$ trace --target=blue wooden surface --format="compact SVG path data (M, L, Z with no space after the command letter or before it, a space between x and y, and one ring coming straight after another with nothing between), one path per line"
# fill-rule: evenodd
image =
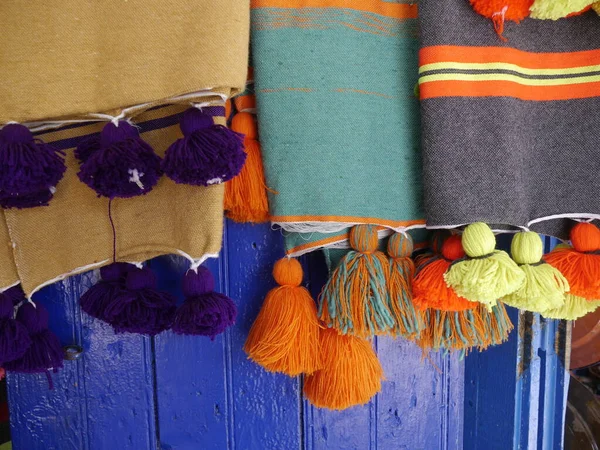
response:
M380 337L375 344L387 376L382 392L367 405L338 413L316 409L301 398L302 379L267 373L247 359L241 347L267 291L274 285L271 275L272 263L283 255L282 236L267 225L255 226L227 222L221 259L208 262L219 287L237 302L239 310L237 325L216 339L184 337L167 332L151 339L128 334L115 336L109 327L81 313L77 301L81 293L98 277L94 271L45 288L35 297L51 310L51 328L58 333L63 344L82 344L86 352L79 361L65 361L65 368L54 376L55 390L49 391L45 375L8 375L13 446L18 450L57 449L181 450L196 449L393 449L420 450L469 448L511 448L514 434L517 353L520 343L514 338L505 346L468 357L465 362L456 355L435 354L424 360L420 350L408 342ZM148 262L159 277L160 286L180 296L179 283L188 263L177 257L162 257ZM321 254L302 258L309 287L316 296L327 274ZM559 372L548 352L543 363L545 372L537 386ZM546 342L553 341L555 331L547 327ZM544 398L544 408L559 397Z

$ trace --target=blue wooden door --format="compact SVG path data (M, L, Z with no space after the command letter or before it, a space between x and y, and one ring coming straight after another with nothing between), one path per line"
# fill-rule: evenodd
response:
M540 326L512 334L510 342L501 347L462 359L458 355L436 354L426 357L412 343L384 338L377 339L376 347L387 377L382 392L367 405L337 413L313 408L302 397L302 379L267 373L247 359L241 347L265 295L274 283L270 274L274 261L283 255L281 235L267 225L255 226L227 222L221 259L208 262L220 289L235 300L240 310L236 326L215 339L177 336L167 331L153 339L134 335L115 335L108 326L84 314L78 307L78 297L98 278L94 271L48 287L37 294L36 300L44 303L51 312L51 326L64 345L77 344L85 349L80 360L66 361L64 369L53 376L55 388L49 391L46 376L8 374L8 381L13 447L18 450L110 450L275 449L403 449L407 450L470 449L560 448L562 434L549 436L562 426L561 384L560 354L552 351L557 332L548 324L543 338ZM179 282L188 264L176 257L164 257L148 262L160 276L161 287L179 294ZM316 254L303 261L309 284L316 296L326 276L324 261ZM539 426L531 418L534 404L535 415L551 410L556 423ZM537 353L542 346L548 353L542 358ZM517 368L525 356L528 367ZM538 399L533 404L525 394ZM538 375L543 365L545 377ZM540 406L540 397L548 399ZM513 320L520 320L513 310ZM527 427L515 426L524 421Z

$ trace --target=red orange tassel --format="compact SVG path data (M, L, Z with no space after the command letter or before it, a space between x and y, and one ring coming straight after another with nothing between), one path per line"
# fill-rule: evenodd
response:
M447 285L444 279L444 274L449 268L452 262L465 256L465 253L462 247L460 236L455 235L449 237L443 244L441 250L441 255L435 255L422 263L420 269L415 278L413 285L413 301L418 308L423 309L430 308L447 311L459 311L476 308L477 304L457 295L455 291Z

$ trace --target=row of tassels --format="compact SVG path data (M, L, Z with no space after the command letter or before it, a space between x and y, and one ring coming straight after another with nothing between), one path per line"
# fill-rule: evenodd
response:
M140 268L128 263L114 263L101 269L101 280L84 293L80 299L81 308L88 314L111 325L116 333L138 333L153 336L170 328L175 334L208 336L212 339L234 323L238 309L229 297L214 291L215 283L211 272L206 268L201 266L196 269L189 269L183 278L182 289L185 299L181 306L177 307L175 297L169 293L157 289L157 278L148 267Z
M176 182L190 185L205 186L230 180L240 172L246 159L246 154L243 149L244 136L214 122L212 117L197 108L190 108L182 116L180 123L183 136L168 148L162 161L147 142L142 139L137 128L126 120L121 120L107 123L99 134L86 139L78 145L75 154L81 165L77 176L100 196L111 198L126 198L149 193L163 173ZM4 208L23 208L47 205L55 191L66 170L64 153L34 137L30 130L22 124L10 123L0 129L0 205Z
M537 233L523 232L514 236L511 250L514 260L505 252L496 249L495 235L486 224L476 223L467 227L462 236L454 235L444 240L438 235L434 242L432 252L418 256L416 268L411 258L413 247L410 236L396 233L389 239L386 254L378 249L376 228L361 224L351 229L349 239L352 248L339 263L321 292L318 309L308 291L302 287L302 268L296 260L286 259L276 262L273 274L280 286L270 291L246 341L245 350L250 358L268 370L293 376L306 374L304 394L315 406L339 409L365 403L379 391L384 374L368 339L376 335L401 336L414 341L423 349L441 349L467 351L474 348L482 349L504 342L513 327L503 303L552 317L572 319L598 307L600 297L600 230L590 223L580 223L573 228L571 235L573 247L559 248L544 257L542 241Z
M190 269L183 278L182 289L185 299L182 305L177 307L175 296L157 289L157 279L149 268L142 268L126 263L114 263L101 269L101 280L84 293L80 299L81 308L89 315L111 325L116 333L139 333L152 336L170 328L176 334L214 337L235 323L237 308L229 297L214 291L214 278L207 268ZM0 293L0 366L9 371L20 373L47 373L51 388L52 382L49 371L56 371L62 367L65 354L58 338L48 328L49 315L43 305L26 300L23 290L18 285Z
M593 9L600 15L600 1L594 0L470 0L473 9L479 14L492 20L496 31L502 40L507 41L503 36L504 26L506 21L510 21L518 23L528 17L544 20L552 20L579 15Z

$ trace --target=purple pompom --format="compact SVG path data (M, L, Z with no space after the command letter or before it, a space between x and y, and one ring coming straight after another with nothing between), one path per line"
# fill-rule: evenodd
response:
M146 268L141 269L135 268L126 273L125 286L115 294L105 309L104 320L112 325L116 333L128 332L155 335L169 328L172 323L176 308L176 299L168 293L156 290L156 277L150 269Z
M1 364L21 358L29 348L32 342L27 329L22 323L13 318L15 302L11 290L16 288L11 288L0 295L0 364ZM20 294L24 300L24 295L19 287ZM21 301L17 299L17 304Z
M62 178L66 170L64 159L64 153L38 139L35 139L28 128L19 124L7 124L0 131L0 205L4 208L23 208L47 205L53 194L54 188Z
M183 291L186 298L183 305L177 311L172 328L176 334L209 336L212 340L217 335L223 332L230 326L234 324L237 314L237 308L230 298L214 291L214 280L210 271L204 267L199 267L197 273L190 269L186 274L183 281Z
M101 280L87 290L81 297L79 301L82 310L92 317L106 321L106 316L105 312L107 307L118 294L125 289L125 277L128 272L137 268L134 265L126 263L114 263L100 268Z
M116 125L110 122L105 125L100 135L91 137L84 141L77 147L75 155L81 162L80 170L78 174L80 180L86 184L101 196L112 198L128 198L148 193L156 184L161 175L160 160L150 145L141 138L137 129L126 121L121 121Z
M31 340L31 344L23 356L19 359L7 363L3 366L6 370L25 373L36 373L45 372L51 369L55 370L62 367L64 353L59 340L55 334L48 330L48 311L40 304L34 305L31 303L26 303L19 308L17 315L17 319L28 330Z
M183 114L180 125L184 137L176 141L167 149L162 165L163 172L176 182L185 184L206 186L221 183L231 179L240 173L246 159L243 142L244 136L230 130L224 126L214 124L212 117L195 108L190 108Z

